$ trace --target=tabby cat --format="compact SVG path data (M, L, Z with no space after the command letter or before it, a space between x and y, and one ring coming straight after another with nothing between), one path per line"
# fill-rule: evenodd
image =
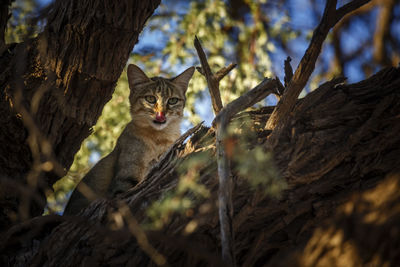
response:
M90 202L99 197L112 197L134 186L144 178L152 165L173 143L180 135L180 125L186 100L185 95L189 82L194 72L194 67L189 68L174 78L170 79L159 77L148 78L144 72L136 65L130 64L127 71L130 90L130 111L132 119L126 126L118 140L114 150L95 165L82 180L72 194L64 212L67 215L77 214L83 208L88 206Z

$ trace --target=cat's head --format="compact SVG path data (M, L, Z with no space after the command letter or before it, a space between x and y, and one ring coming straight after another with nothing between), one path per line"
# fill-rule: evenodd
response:
M132 118L135 124L145 127L149 126L157 130L161 130L172 124L180 123L183 116L183 111L186 99L185 94L190 80L194 72L194 67L189 68L176 77L170 79L159 77L148 78L144 72L137 66L133 64L129 64L127 72L130 90L130 101Z

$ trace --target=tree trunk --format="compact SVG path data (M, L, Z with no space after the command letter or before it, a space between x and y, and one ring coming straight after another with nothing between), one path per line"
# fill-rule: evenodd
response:
M273 108L267 107L243 113L235 119L250 118L257 137L248 141L249 147L260 146L273 151L275 163L288 186L279 199L268 197L261 191L252 188L245 178L234 172L233 204L234 208L233 225L237 266L360 266L369 264L394 266L399 262L400 218L400 68L387 68L369 79L356 84L346 85L327 82L298 102L292 115L279 130L280 134L271 140L271 131L263 129ZM196 131L188 142L184 143L184 138L175 144L144 181L117 200L98 200L82 212L80 217L41 217L10 229L0 246L5 255L1 260L9 265L66 266L100 265L143 266L168 263L173 266L217 266L221 264L217 200L218 181L216 173L214 130L203 127ZM195 171L199 176L199 182L207 187L211 197L203 198L190 197L198 201L186 214L174 214L161 230L142 232L138 224L148 221L146 211L152 202L160 199L176 188L180 174L177 170L202 153L208 153L206 163ZM390 173L394 175L385 182L381 181Z
M42 213L45 203L44 193L68 170L82 142L91 132L91 128L96 122L104 106L111 98L116 83L141 32L146 21L159 4L161 0L141 1L129 0L115 1L111 0L103 1L59 0L54 3L46 15L47 24L45 28L37 37L18 44L9 44L0 56L0 125L0 208L0 229L5 229L17 222ZM1 14L8 14L8 5L1 4ZM6 29L2 18L0 30Z

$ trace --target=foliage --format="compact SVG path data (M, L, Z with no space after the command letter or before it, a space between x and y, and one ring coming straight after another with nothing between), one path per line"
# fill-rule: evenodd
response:
M5 41L8 43L17 43L22 41L28 37L32 37L36 35L38 30L38 25L32 24L31 21L35 13L38 8L38 3L34 0L27 0L23 1L21 0L17 0L12 2L11 9L12 15L8 21L7 30L5 34Z
M206 51L211 68L216 71L232 62L238 63L238 67L222 80L220 86L222 99L225 104L256 85L266 76L278 76L283 78L283 60L288 56L292 57L294 66L298 63L305 50L313 29L318 23L324 5L324 1L237 0L205 0L195 1L167 0L162 3L156 13L151 19L132 55L130 61L142 66L149 76L174 76L189 65L198 65L197 55L193 46L194 35L199 37ZM382 65L392 64L397 65L400 58L400 43L398 31L400 22L399 3L393 4L388 13L390 17L383 17L383 10L388 7L386 2L382 4L378 1L344 19L333 31L329 37L307 90L335 75L345 75L352 81L361 80ZM55 210L61 209L59 204L65 202L66 194L84 175L97 160L111 151L123 127L129 120L128 94L129 94L125 71L119 81L112 100L106 105L92 135L83 143L67 176L55 185L55 195L49 197ZM9 22L6 38L7 42L19 42L24 38L34 36L41 24L28 27L28 14L36 15L40 1L29 0L18 0L13 3L13 15ZM210 121L212 117L205 79L197 71L190 84L187 96L186 120L195 123L204 120ZM237 146L244 158L236 158L235 163L239 174L248 177L262 177L253 170L268 174L267 177L276 177L274 170L262 162L269 162L270 155L256 147L250 149ZM386 19L390 21L384 35L379 35L379 22ZM265 179L280 189L285 188L274 180ZM379 42L386 44L379 51L376 47ZM255 168L254 164L267 167L263 169ZM274 104L273 99L267 99L267 104ZM375 56L380 51L381 57Z
M210 165L210 158L214 158L209 151L202 151L204 152L194 153L180 165L178 171L180 178L177 187L173 190L166 193L159 199L151 204L147 211L148 219L144 224L144 227L148 229L160 229L169 222L172 215L175 214L184 214L189 216L194 212L191 208L195 206L195 203L204 199L208 198L210 194L208 189L204 185L199 182L199 171L205 167Z
M88 137L82 145L78 153L75 155L74 162L66 176L54 185L55 194L48 197L48 202L52 210L61 211L67 200L67 195L84 176L97 161L100 158L111 152L115 145L118 138L125 126L131 119L129 108L129 88L127 80L126 71L124 71L119 80L112 98L105 106L101 115L93 130L94 133Z
M287 187L285 180L281 179L273 160L272 152L268 151L259 143L253 123L248 117L242 116L229 124L228 133L229 137L227 139L226 149L228 154L231 154L233 165L233 171L237 173L238 176L246 179L254 190L258 190L267 195L275 197L279 197L280 193Z
M232 8L227 1L217 0L204 0L202 1L192 1L188 6L182 3L175 6L165 3L150 22L149 28L153 29L153 33L164 36L168 36L165 47L161 47L159 53L145 53L153 47L144 47L141 51L145 55L135 54L135 60L143 62L150 71L154 66L152 62L157 61L156 72L163 68L168 69L173 69L183 65L189 65L198 64L197 55L193 45L195 34L199 37L208 54L208 60L212 69L216 71L232 62L238 63L238 67L229 76L222 80L220 86L222 99L225 104L231 101L260 82L265 76L272 76L272 64L270 56L275 50L275 45L271 36L279 37L281 43L285 43L297 35L285 26L288 20L287 16L276 13L267 17L263 15L261 6L266 1L244 1L248 10L244 18L232 12ZM205 91L207 87L205 79L199 75L195 75L192 80L192 86L188 93L189 119L194 123L200 122L196 112L196 104L202 97L206 97ZM164 25L161 29L155 25ZM167 20L163 14L168 14ZM179 9L178 13L173 9Z

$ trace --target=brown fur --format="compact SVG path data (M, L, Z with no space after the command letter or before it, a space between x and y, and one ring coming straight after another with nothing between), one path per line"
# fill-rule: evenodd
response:
M148 78L139 67L132 64L128 66L128 78L130 90L130 99L132 120L127 125L118 140L116 146L112 152L97 163L82 180L72 194L64 213L67 215L76 214L83 208L90 204L90 202L99 197L112 197L119 193L123 192L142 180L148 172L151 166L173 143L180 135L180 124L186 99L185 95L189 81L193 74L194 68L189 68L175 78L167 79L160 77ZM165 115L166 123L156 123L156 114L161 112ZM147 100L148 96L155 97L156 102L152 103ZM170 98L178 98L176 104L170 104Z

